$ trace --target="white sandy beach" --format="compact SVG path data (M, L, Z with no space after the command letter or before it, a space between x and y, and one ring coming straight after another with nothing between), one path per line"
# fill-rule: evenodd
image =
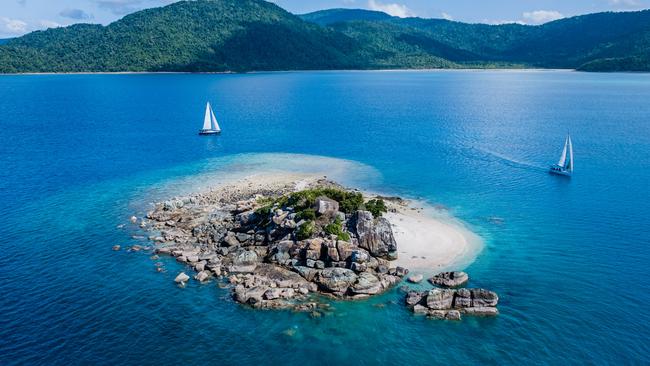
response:
M391 223L396 241L398 245L398 258L395 263L410 269L413 273L431 274L446 270L461 270L475 260L482 247L482 242L480 238L468 229L460 222L450 217L434 217L433 209L421 210L414 210L412 205L405 207L399 207L396 213L390 212L384 215Z

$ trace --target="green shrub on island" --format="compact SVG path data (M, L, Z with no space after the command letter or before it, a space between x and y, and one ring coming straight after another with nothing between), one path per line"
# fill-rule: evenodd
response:
M286 202L287 205L293 207L297 210L304 210L313 207L318 197L324 196L338 202L341 211L347 214L353 213L363 206L363 195L358 192L350 192L342 189L334 188L315 188L313 189L308 189L290 194Z
M316 219L316 212L313 208L309 208L301 211L296 214L296 221L298 222L301 220L305 220L312 221Z
M270 215L273 205L274 204L269 204L258 208L255 212L256 214L264 218L268 217Z
M334 221L334 222L329 224L324 227L324 232L329 235L336 235L339 240L348 241L350 240L350 236L349 233L345 232L343 228L341 220L337 217Z
M309 238L313 235L315 227L315 225L314 221L308 221L304 223L296 230L295 236L296 235L296 240L304 240Z
M387 208L383 199L374 199L369 201L365 204L366 210L372 213L373 217L377 218L382 216L382 214L387 212Z
M339 201L341 211L347 214L353 213L362 208L363 204L363 194L356 192L346 192L347 196L341 201Z

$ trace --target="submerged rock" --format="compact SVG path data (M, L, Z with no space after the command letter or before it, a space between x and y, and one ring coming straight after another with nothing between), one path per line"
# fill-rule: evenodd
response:
M181 272L175 279L174 281L177 283L181 284L187 282L190 278L188 275L183 272Z
M211 276L210 272L206 271L201 271L194 277L197 281L202 282L204 282L208 280Z
M412 275L407 278L407 281L411 283L416 283L414 284L420 283L423 279L423 275L421 274L415 274L417 275Z
M483 316L495 316L499 314L498 308L494 307L469 307L471 308L467 308L463 309L463 313L470 315Z

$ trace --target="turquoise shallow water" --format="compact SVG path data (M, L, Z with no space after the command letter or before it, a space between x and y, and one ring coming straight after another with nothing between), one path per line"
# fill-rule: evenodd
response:
M650 364L650 318L646 310L650 297L648 273L650 236L648 188L650 181L650 74L589 74L569 72L485 72L328 72L233 75L122 75L0 76L0 287L0 364L258 364L299 363L306 365L399 363L408 364ZM279 154L309 154L290 169L305 170L322 163L351 170L343 179L361 187L409 196L444 206L484 238L485 248L468 270L472 285L493 289L501 295L500 316L494 319L467 318L461 322L440 322L414 317L403 307L397 290L366 302L335 303L333 314L317 319L286 312L257 312L234 305L227 291L213 285L178 288L171 282L180 265L170 262L168 274L157 274L147 254L113 253L111 245L132 243L130 228L118 229L132 214L144 212L152 200L205 185L239 172L277 166ZM576 174L570 181L547 175L544 168L557 159L566 131L572 132L576 151ZM215 139L196 136L207 98L212 101L225 132Z

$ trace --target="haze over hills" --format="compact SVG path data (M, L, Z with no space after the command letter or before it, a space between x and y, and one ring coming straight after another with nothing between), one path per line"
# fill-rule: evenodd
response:
M564 19L538 26L469 24L439 19L397 18L384 13L364 10L334 9L296 16L271 3L260 0L200 0L179 2L163 7L139 11L107 26L82 24L36 32L10 40L0 47L0 72L10 73L25 72L196 71L239 71L342 69L376 69L494 67L572 68L591 71L650 71L650 11L593 14Z

